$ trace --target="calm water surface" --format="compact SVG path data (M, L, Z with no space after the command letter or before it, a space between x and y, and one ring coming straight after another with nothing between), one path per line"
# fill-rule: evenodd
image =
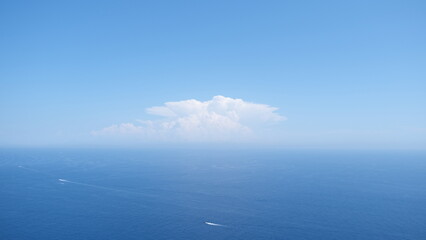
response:
M272 151L152 150L28 150L16 149L12 150L0 150L0 240L41 239L45 240L72 239L157 239L316 239L364 239L426 239L426 152L322 151Z

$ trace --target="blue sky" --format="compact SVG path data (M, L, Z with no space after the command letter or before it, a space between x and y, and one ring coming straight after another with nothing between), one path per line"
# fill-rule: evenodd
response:
M194 99L205 103L216 95L279 108L273 112L288 119L272 123L256 124L256 133L263 136L273 131L267 142L258 140L259 144L291 148L367 148L424 149L426 145L426 30L426 4L422 1L1 1L0 6L0 115L0 146L95 146L108 144L133 144L142 146L151 140L145 136L143 141L122 136L103 138L92 133L107 127L124 123L137 124L138 120L169 121L147 113L146 109L166 103Z

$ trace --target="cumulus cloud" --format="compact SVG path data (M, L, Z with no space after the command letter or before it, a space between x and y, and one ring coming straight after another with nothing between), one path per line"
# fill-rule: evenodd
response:
M200 101L193 99L174 102L167 102L162 106L156 106L146 109L147 113L161 118L158 120L140 120L135 123L123 123L110 126L97 131L92 131L92 135L99 136L125 136L132 137L147 141L200 141L204 142L215 141L235 141L249 139L253 137L264 128L274 123L284 120L286 118L276 113L277 108L267 105L248 102L238 99L221 96L215 96L211 100L205 101Z

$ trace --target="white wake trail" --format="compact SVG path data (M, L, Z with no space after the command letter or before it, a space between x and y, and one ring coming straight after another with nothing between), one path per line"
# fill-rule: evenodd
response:
M141 195L149 197L155 197L157 196L149 194L133 191L125 190L121 189L113 188L97 185L89 184L80 182L72 181L64 179L59 178L58 181L60 181L62 183L67 183L74 184L82 186L94 188L111 191L127 193Z
M108 187L80 182L73 181L61 178L54 177L53 175L44 172L39 170L27 167L21 166L23 165L19 165L16 167L23 169L43 175L48 177L51 178L57 179L60 183L65 185L69 184L73 184L81 186L93 188L110 191L120 192L124 193L128 193L146 197L154 198L157 199L158 195L142 193L142 192L133 191L115 188ZM208 223L207 221L203 223L210 226L218 227L229 228L229 226L217 223L209 222Z
M215 223L210 222L206 222L204 223L211 226L222 227L226 227L226 225Z
M157 197L156 195L148 194L140 192L114 188L97 185L89 184L86 183L73 181L61 178L57 178L58 181L62 184L68 183L82 186L94 188L111 191L126 193L135 194L147 197ZM51 175L39 170L27 167L21 166L23 165L19 165L16 167L23 169L40 174L46 176L50 178L56 178L55 176Z

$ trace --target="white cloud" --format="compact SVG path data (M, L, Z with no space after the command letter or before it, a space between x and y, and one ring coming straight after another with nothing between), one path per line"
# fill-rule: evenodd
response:
M148 114L159 116L162 119L151 121L140 120L135 123L124 123L107 127L97 131L92 131L92 135L99 136L123 136L132 137L148 141L187 141L191 142L198 141L204 142L219 141L238 141L252 138L261 130L272 123L286 119L274 111L278 109L269 105L246 102L241 99L237 99L220 96L215 96L210 100L202 102L194 99L175 102L167 102L162 106L151 107L146 110Z

